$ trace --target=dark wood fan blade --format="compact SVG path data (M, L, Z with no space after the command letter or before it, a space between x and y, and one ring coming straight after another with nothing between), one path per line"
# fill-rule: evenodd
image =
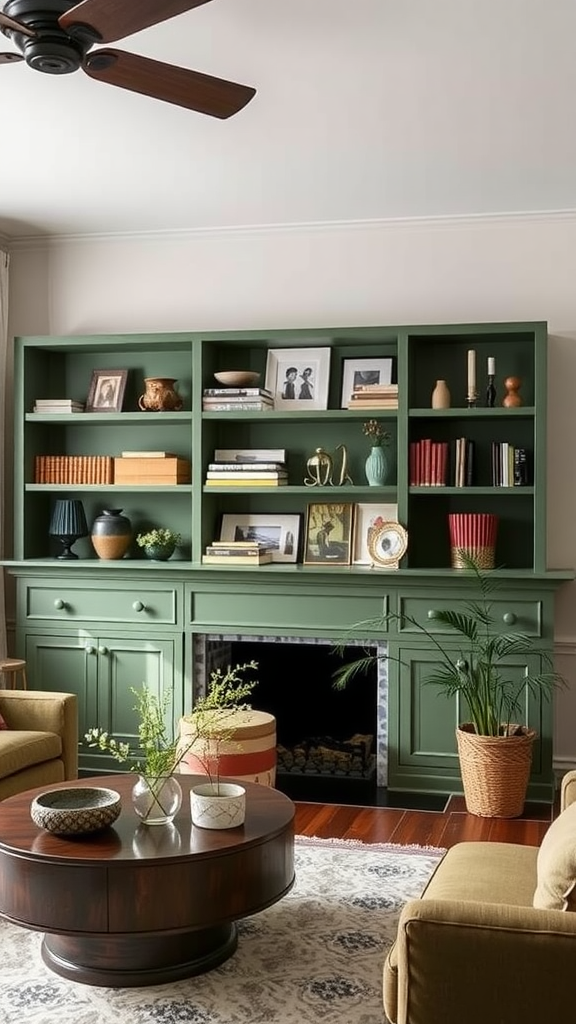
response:
M0 64L5 64L19 62L25 59L19 54L14 52L2 52L0 55Z
M36 32L30 29L25 25L18 21L0 12L0 27L4 27L31 37L36 37Z
M242 109L256 93L255 89L186 69L115 49L102 49L89 54L84 61L84 70L92 78L212 116L220 118L227 118Z
M105 42L113 42L144 29L157 24L209 2L209 0L135 0L84 0L60 16L59 23L64 30L73 33L76 26L81 30L86 28L96 41Z

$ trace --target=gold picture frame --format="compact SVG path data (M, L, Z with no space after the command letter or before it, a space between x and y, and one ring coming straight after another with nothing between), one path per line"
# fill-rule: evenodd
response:
M309 504L307 510L303 564L350 565L352 550L352 527L354 507L352 503L333 502Z
M405 555L408 545L408 535L406 530L400 523L389 521L377 526L370 528L368 539L368 550L373 564L390 569L397 569L401 558Z

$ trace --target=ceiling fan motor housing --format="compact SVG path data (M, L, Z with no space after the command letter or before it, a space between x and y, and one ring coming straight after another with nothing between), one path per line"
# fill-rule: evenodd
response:
M27 64L35 70L50 74L66 74L76 71L81 67L87 52L96 40L95 36L90 39L70 35L59 26L58 19L64 12L76 5L74 0L9 0L4 6L4 13L20 22L34 31L36 36L30 37L11 29L4 29L5 34L12 38L20 50Z

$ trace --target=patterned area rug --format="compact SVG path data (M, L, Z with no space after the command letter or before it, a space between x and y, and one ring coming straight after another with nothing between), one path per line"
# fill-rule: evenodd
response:
M419 894L444 851L425 848L384 845L368 846L357 843L298 838L296 848L296 884L289 895L273 907L239 923L239 949L225 964L206 975L162 986L116 989L88 986L64 980L45 967L40 956L40 935L0 920L0 1020L5 1024L383 1024L382 971L386 950L394 938L399 911L406 901Z

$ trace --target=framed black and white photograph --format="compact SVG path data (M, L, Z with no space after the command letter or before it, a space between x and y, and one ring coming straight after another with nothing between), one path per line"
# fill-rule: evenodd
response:
M346 408L355 389L369 385L388 385L394 382L395 370L395 361L393 357L377 358L355 358L343 359L341 407Z
M384 523L397 521L398 511L398 504L374 503L357 503L354 507L353 546L352 564L370 565L374 562L369 550L369 541L372 531L381 527Z
M268 350L267 357L265 386L274 395L274 409L291 410L327 410L331 350L328 346L319 348L275 349Z
M294 563L297 561L301 515L267 514L248 514L242 515L225 513L222 517L220 541L253 541L265 543L272 548L272 562Z
M99 369L93 371L85 410L87 412L121 412L128 370L107 370Z
M303 564L349 565L351 558L353 503L316 503L309 505L307 511Z

